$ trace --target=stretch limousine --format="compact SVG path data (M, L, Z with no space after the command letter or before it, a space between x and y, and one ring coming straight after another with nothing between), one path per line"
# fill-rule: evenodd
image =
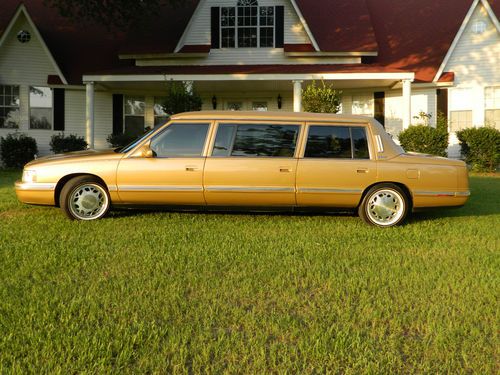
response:
M429 207L464 205L469 197L468 175L465 162L426 155L405 153L374 119L358 116L300 113L240 112L224 112L212 111L187 113L172 116L169 122L151 131L124 148L104 151L91 150L43 157L25 164L22 180L15 183L18 199L24 203L60 206L70 219L91 220L103 217L112 206L187 206L205 208L233 207L263 210L280 208L284 209L327 208L356 209L363 221L381 227L389 227L402 223L411 210Z

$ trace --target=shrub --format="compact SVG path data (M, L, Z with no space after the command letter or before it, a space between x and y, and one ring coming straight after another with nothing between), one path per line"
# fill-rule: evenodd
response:
M132 135L128 134L109 134L107 138L107 142L114 148L119 147L123 147L129 144L136 139L137 139L137 136Z
M170 81L167 87L167 95L164 102L161 105L166 114L171 115L183 112L194 111L199 111L202 107L202 99L193 89L191 85L186 82L182 82Z
M51 151L56 154L68 152L73 151L78 151L85 150L88 146L87 142L85 142L84 138L73 134L66 136L62 133L52 136L50 144Z
M447 123L446 119L443 115L438 114L435 128L424 124L413 125L399 133L399 140L402 146L405 151L410 151L430 154L440 156L446 156L446 150L448 146L448 140ZM426 122L431 116L426 114L419 116ZM428 118L426 120L422 117Z
M38 151L36 140L33 138L21 133L11 133L5 137L0 137L0 154L4 167L8 168L17 169L21 168L28 162L34 159Z
M314 80L312 84L308 85L303 91L302 96L303 108L305 112L322 113L335 113L339 112L341 103L342 92L334 89L332 85L325 84L323 80L321 86L317 86Z
M461 152L464 157L466 162L472 167L472 170L479 172L494 172L497 168L500 162L500 131L490 127L481 127L479 128L470 128L459 131L456 134L459 140L461 147Z

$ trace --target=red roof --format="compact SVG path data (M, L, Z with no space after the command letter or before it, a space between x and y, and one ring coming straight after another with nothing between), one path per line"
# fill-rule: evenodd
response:
M364 58L363 63L348 71L399 71L416 72L416 82L431 82L474 0L295 0L322 52L378 52L378 56ZM200 0L185 0L177 3L177 7L164 6L158 16L150 18L144 28L121 32L110 32L105 27L92 24L76 24L58 15L55 9L46 7L43 0L24 0L23 2L62 71L69 83L80 84L83 74L96 71L114 71L129 70L138 71L131 60L119 60L118 54L159 53L172 53L175 48L197 5ZM321 72L326 66L337 71L342 66L320 65L309 65L293 67L289 65L244 66L239 68L223 67L162 67L157 69L167 72L177 68L178 72L216 71L227 73L233 70L284 72L301 71ZM20 4L21 0L1 0L0 23L0 32L5 29ZM208 46L184 46L183 53L207 52ZM285 50L302 52L313 49L311 45L287 45ZM500 0L488 0L498 18L500 14Z

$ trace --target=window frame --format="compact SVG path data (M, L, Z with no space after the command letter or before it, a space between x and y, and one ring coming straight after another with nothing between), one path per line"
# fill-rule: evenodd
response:
M54 90L52 87L40 85L39 86L29 85L28 88L28 129L31 131L54 131ZM46 107L33 107L31 104L31 87L36 88L46 88L50 89L51 93L51 105L50 109L51 109L50 121L51 127L49 128L32 128L31 117L32 109L49 109Z
M326 161L345 161L349 162L372 161L376 159L375 157L376 153L374 149L373 150L372 134L370 126L368 124L352 123L307 123L305 127L303 139L302 141L300 158L309 160ZM310 157L305 156L310 129L312 126L331 127L348 127L349 129L351 149L351 158L332 158ZM364 129L366 137L369 157L367 158L354 158L354 151L352 133L351 128L359 128Z
M1 126L0 129L19 129L21 124L20 115L21 100L20 89L20 85L6 84L0 84L0 88L9 87L12 89L17 87L17 92L18 100L19 102L17 106L7 105L6 104L0 105L0 108L17 108L19 114L19 118L16 127L9 127ZM2 92L2 96L6 96L3 94Z
M242 121L237 119L235 120L229 120L215 121L212 138L208 150L207 156L211 158L221 159L228 158L255 159L262 159L266 158L273 159L298 159L301 152L302 144L302 135L304 131L304 124L300 122L287 122L268 120L270 121L254 121L250 120L248 121L244 120ZM213 155L216 140L219 128L222 125L259 125L292 126L298 126L294 152L292 156L234 156L230 155L226 156L221 156ZM232 153L237 132L235 131L231 140L230 151Z
M223 6L219 7L219 33L220 37L219 44L219 49L238 49L261 48L276 48L276 6L270 5L259 5L257 1L257 5L247 6L236 5L234 6ZM255 26L238 26L238 8L245 8L248 7L257 7L257 23ZM257 45L254 47L240 47L238 42L239 36L238 30L241 28L252 28L254 27L257 29ZM261 8L273 8L273 22L272 26L266 25L261 25L260 14ZM272 28L273 32L272 42L272 46L261 47L261 28ZM223 29L234 29L234 47L223 47ZM222 26L223 9L234 9L234 26Z
M150 147L152 143L155 138L159 137L173 125L177 125L181 124L188 125L207 125L207 130L202 149L200 155L192 156L154 156L153 159L193 159L206 158L207 152L207 147L209 147L209 142L206 142L212 138L213 121L209 120L191 121L187 120L183 121L175 120L161 127L158 131L154 131L146 141ZM140 142L142 143L137 145L139 147L145 143ZM137 147L133 148L136 149Z
M469 109L466 109L462 110L450 110L449 113L449 132L451 133L455 133L462 130L475 127L474 126L474 115L473 110ZM455 129L452 124L456 123L453 119L453 115L459 113L466 114L470 114L470 124L463 127L459 127L458 129Z
M127 116L130 117L142 117L144 121L143 128L144 131L146 128L146 114L147 110L146 103L146 95L137 94L123 94L123 125L122 134L127 134L125 133L126 127L126 120ZM126 99L127 97L131 97L140 98L140 97L144 98L143 103L144 101L144 112L142 116L140 115L130 115L126 113L126 103L127 103Z

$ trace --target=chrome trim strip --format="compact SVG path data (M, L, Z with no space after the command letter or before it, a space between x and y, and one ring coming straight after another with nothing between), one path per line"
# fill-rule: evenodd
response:
M300 193L325 193L344 194L358 194L362 193L362 189L343 189L323 188L302 188L297 190Z
M45 191L52 191L56 188L56 183L40 183L32 182L34 183L21 182L19 181L15 183L15 188L19 190L24 190Z
M377 150L379 154L380 153L384 152L384 149L382 140L380 135L375 135L376 142L377 146Z
M463 192L443 191L414 191L414 195L417 196L444 196L451 197L466 196L470 196L470 191Z
M253 187L229 186L208 186L210 187L205 187L205 191L210 192L248 192L252 193L261 192L280 192L294 193L296 188L288 187L259 187L261 186Z
M199 192L203 191L202 187L196 186L182 186L152 185L122 185L118 187L118 191L125 192L135 192L139 191L146 192Z
M109 192L116 192L118 189L116 185L107 185L107 188Z

